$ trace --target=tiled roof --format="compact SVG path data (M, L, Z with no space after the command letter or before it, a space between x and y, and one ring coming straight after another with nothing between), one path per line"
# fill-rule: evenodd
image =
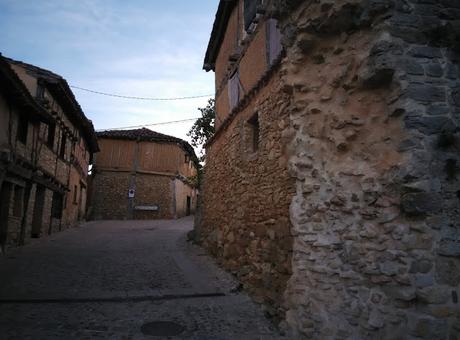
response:
M119 139L149 141L163 143L171 143L176 144L182 147L184 151L188 153L194 161L199 162L193 148L189 143L179 138L172 136L164 134L145 128L139 128L141 129L121 130L108 130L96 132L98 138Z
M1 92L7 94L9 98L16 104L24 108L29 112L36 113L38 118L46 122L52 120L51 116L44 108L39 105L29 92L24 84L17 75L11 68L7 59L0 54L0 88Z
M172 142L184 142L183 140L175 137L159 133L155 131L145 128L139 128L141 129L121 130L110 130L100 131L96 133L99 138L110 138L121 139L138 140L136 139L145 140L159 141Z
M235 0L220 0L219 3L212 30L205 56L203 68L207 71L214 70L215 62L221 45L224 37L228 22L234 7L238 2Z

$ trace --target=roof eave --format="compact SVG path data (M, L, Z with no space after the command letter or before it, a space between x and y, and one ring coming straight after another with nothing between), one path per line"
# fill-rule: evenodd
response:
M215 70L215 62L226 31L229 19L232 13L234 7L237 3L237 0L220 0L218 8L216 14L210 38L204 60L203 69L207 71Z

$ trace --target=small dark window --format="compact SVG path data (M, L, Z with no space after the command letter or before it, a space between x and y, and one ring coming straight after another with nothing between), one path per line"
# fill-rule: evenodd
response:
M254 152L258 151L259 142L260 130L258 115L259 114L255 114L253 117L248 120L248 122L250 129L250 143L251 151Z
M66 137L64 132L62 132L61 137L61 141L60 150L59 154L61 158L65 158L66 144Z
M228 82L228 91L229 99L230 111L234 109L238 104L240 99L240 84L239 73L237 70L230 78Z
M57 192L53 192L52 203L52 217L60 219L62 217L63 203L63 195Z
M259 0L244 0L244 27L246 31L248 30L254 20L256 16L257 10L257 6L259 2Z
M55 134L56 127L55 123L50 123L48 126L47 144L52 150L54 146Z
M26 116L22 115L19 116L17 131L17 140L24 144L28 143L27 142L28 130L28 120Z

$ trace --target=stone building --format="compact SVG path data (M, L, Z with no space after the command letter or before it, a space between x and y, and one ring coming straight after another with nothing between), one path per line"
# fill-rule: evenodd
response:
M197 200L197 191L194 184L196 180L198 161L193 149L186 141L150 130L146 128L131 130L110 130L97 133L101 150L96 156L93 170L92 183L92 199L91 203L92 215L95 219L166 219L182 217L194 213Z
M460 2L453 0L428 0L220 1L203 67L216 73L216 134L208 143L202 195L201 221L197 228L201 242L237 275L256 300L263 302L268 313L284 320L282 324L294 338L335 339L402 338L460 339L460 178L460 74Z
M67 83L62 77L51 72L32 65L6 58L0 55L0 223L0 241L3 247L25 244L32 237L38 237L56 232L73 225L85 218L86 204L87 172L93 153L99 150L92 123L86 118Z

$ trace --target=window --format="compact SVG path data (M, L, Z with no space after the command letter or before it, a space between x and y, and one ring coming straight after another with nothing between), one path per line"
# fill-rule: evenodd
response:
M259 2L258 0L244 0L244 27L246 31L248 31L250 27L256 16L257 10L257 6Z
M237 106L240 99L240 82L238 69L230 78L228 82L228 91L229 99L230 111L234 109Z
M45 89L43 82L44 81L39 80L38 82L37 91L36 95L38 99L44 99L44 95Z
M258 150L259 141L260 129L258 117L258 114L256 114L248 120L248 124L250 128L250 137L249 135L250 150L253 152L257 152Z
M62 131L61 138L60 152L59 153L60 157L65 158L66 144L66 137L64 131Z
M63 195L57 192L53 192L52 203L52 217L60 219L62 217L63 203Z
M26 116L22 115L19 116L17 131L17 140L24 144L28 143L27 142L28 130L28 120Z
M54 146L55 135L56 125L55 123L54 123L50 123L48 126L47 144L52 150Z
M189 161L189 157L186 153L185 156L185 161L183 162L188 163Z
M272 65L282 52L281 37L281 33L277 26L277 19L268 19L267 22L267 59L268 65Z

